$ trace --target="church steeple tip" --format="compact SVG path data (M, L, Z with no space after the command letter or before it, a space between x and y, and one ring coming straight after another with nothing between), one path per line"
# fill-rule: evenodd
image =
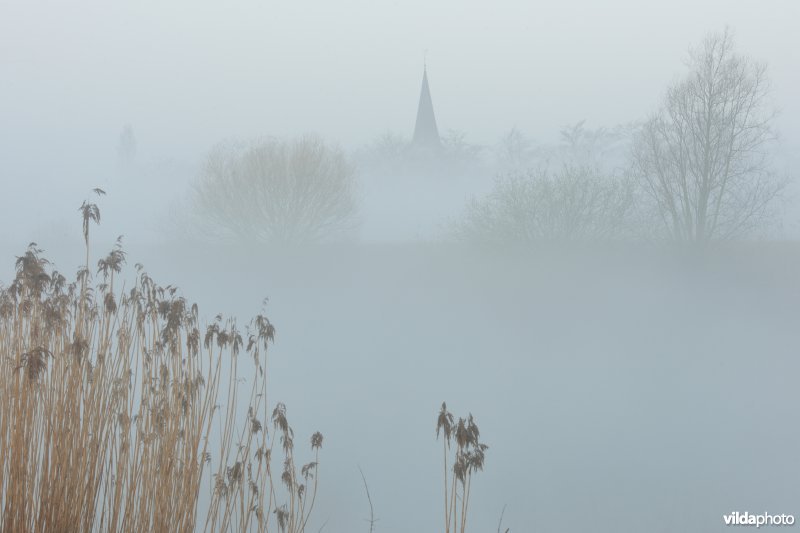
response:
M419 102L412 144L418 147L422 147L428 149L439 149L441 145L432 103L427 74L427 61L425 57L423 68L423 76Z

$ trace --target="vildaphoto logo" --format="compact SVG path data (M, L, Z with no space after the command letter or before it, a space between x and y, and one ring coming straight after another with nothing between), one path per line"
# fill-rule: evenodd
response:
M758 528L762 526L790 526L794 524L795 520L794 516L787 514L771 515L767 513L759 514L754 514L747 512L741 513L737 511L723 516L725 525L750 526L754 526Z

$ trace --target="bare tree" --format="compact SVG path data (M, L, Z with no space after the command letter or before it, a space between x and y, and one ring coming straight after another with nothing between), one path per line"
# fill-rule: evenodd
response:
M544 169L549 168L558 168L564 165L576 167L590 167L600 170L606 174L620 174L619 170L627 166L629 147L634 127L629 124L621 124L610 128L606 127L592 128L586 126L586 120L563 127L560 132L560 142L556 144L545 144L535 143L515 127L502 136L494 148L495 161L500 169L507 171L519 171L532 168Z
M243 146L222 144L211 150L199 180L194 185L192 201L196 214L213 227L203 226L203 231L210 230L219 236L241 240L269 243L297 243L321 241L339 237L353 229L357 207L355 170L341 150L314 136L306 136L293 140L266 139Z
M767 108L769 86L765 66L735 53L731 33L711 33L698 48L691 50L688 64L690 71L687 77L669 87L662 106L643 126L633 146L633 170L653 202L658 218L669 235L675 239L697 241L741 236L760 227L771 214L774 201L785 185L769 168L769 144L775 138L772 126L773 112Z
M501 137L495 148L495 158L500 167L511 170L518 170L530 166L534 153L533 143L515 126Z
M441 142L444 155L449 158L458 161L469 163L476 161L481 156L482 147L478 145L471 143L466 140L466 133L457 130L449 129L441 136Z
M561 144L555 150L556 159L575 165L602 168L607 172L616 172L626 161L622 154L627 154L631 138L632 126L628 124L620 124L610 128L605 127L593 128L586 127L586 120L582 120L576 123L566 126L560 131Z
M461 239L481 242L507 244L520 244L551 240L570 241L613 239L625 236L629 229L628 221L633 211L634 187L628 179L604 176L590 167L564 166L559 172L551 173L544 171L513 172L498 178L492 192L486 197L473 200L468 206L464 217L456 224L455 233Z

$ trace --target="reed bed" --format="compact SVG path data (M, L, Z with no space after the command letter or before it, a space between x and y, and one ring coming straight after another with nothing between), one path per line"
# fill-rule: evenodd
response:
M101 221L98 206L88 201L81 206L87 260L72 282L53 268L34 242L16 261L16 275L8 286L0 286L0 529L5 532L96 531L269 531L299 533L306 529L317 495L319 451L323 440L319 432L310 437L310 463L296 463L294 436L283 404L267 405L267 353L276 331L266 316L260 314L240 329L235 320L217 316L210 325L200 325L198 306L188 303L175 287L157 285L137 263L131 288L122 281L127 256L119 243L90 269L90 225Z

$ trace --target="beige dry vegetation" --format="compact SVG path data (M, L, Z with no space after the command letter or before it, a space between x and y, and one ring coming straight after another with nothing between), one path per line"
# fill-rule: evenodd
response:
M101 219L98 207L87 200L81 208L87 262L71 283L51 266L34 243L16 261L16 278L6 287L0 286L0 499L2 531L276 531L293 533L305 531L317 492L318 455L323 436L317 432L311 439L312 462L297 464L294 437L283 403L268 411L266 368L268 348L276 331L265 315L256 316L241 332L235 320L217 317L210 326L201 327L197 305L190 305L174 287L157 285L138 264L134 285L127 289L120 279L126 256L119 244L98 263L94 282L89 266L89 227ZM209 505L197 506L202 493Z
M267 400L267 353L276 331L267 317L259 314L241 331L234 320L218 315L210 325L201 326L197 304L189 304L176 287L158 285L138 263L132 287L126 288L123 279L126 256L119 239L110 253L98 261L96 274L90 268L90 224L100 222L100 208L88 200L80 207L86 259L73 282L54 269L34 242L16 261L16 274L9 286L0 289L0 532L91 531L269 531L299 533L306 531L318 491L319 452L324 439L318 431L309 439L313 461L298 464L293 431L288 421L286 405L278 403L270 410ZM471 415L456 422L443 403L436 430L444 436L445 532L465 531L473 473L483 468L486 445L479 442L479 431ZM371 513L370 531L376 521Z
M464 533L466 528L473 474L483 470L485 456L488 446L480 441L480 431L471 413L467 418L459 418L457 422L452 414L448 410L445 402L443 402L437 419L437 439L441 434L443 444L445 533ZM448 469L448 457L450 459L452 474Z

